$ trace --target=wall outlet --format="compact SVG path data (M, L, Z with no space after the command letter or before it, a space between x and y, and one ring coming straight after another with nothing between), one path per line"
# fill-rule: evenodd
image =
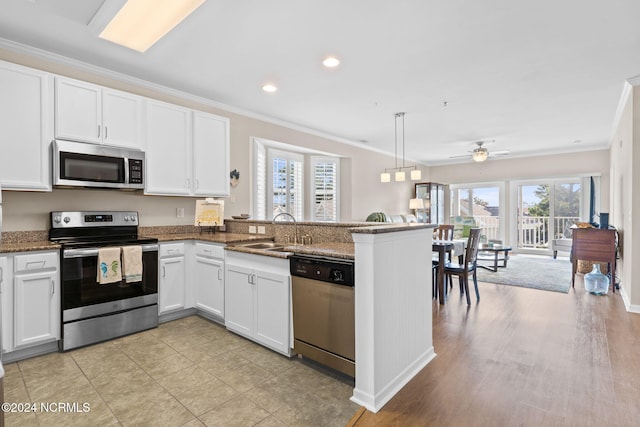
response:
M265 226L258 226L257 229L257 233L260 234L264 234L266 233Z
M254 234L256 234L256 226L249 226L249 233Z
M184 208L177 208L176 210L176 214L177 218L184 218Z

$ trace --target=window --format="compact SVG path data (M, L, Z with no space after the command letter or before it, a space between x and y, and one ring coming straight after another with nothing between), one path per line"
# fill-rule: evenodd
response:
M334 222L338 220L338 189L337 185L338 179L338 159L325 157L312 157L313 180L312 185L313 200L312 213L312 220Z
M269 220L282 211L290 213L299 221L309 218L315 221L337 221L339 217L338 193L339 183L339 158L313 155L318 153L307 150L299 153L300 148L276 142L254 139L253 153L254 177L253 214L254 219ZM305 190L305 180L310 183ZM311 201L305 205L305 199ZM308 171L304 172L307 165Z
M303 156L295 153L285 152L277 150L269 149L267 151L268 172L267 179L271 186L267 200L267 212L271 212L271 218L280 213L287 212L291 214L298 220L304 219L303 188Z
M481 235L487 240L492 239L502 240L503 231L502 233L501 214L501 185L495 184L473 184L469 185L451 185L451 217L473 218L474 224L482 229ZM452 219L451 224L456 222Z

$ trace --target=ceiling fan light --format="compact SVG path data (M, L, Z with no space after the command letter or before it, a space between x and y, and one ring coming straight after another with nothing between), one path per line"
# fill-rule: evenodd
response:
M406 177L405 176L405 172L403 171L398 171L396 172L395 173L395 181L400 182L405 181Z
M481 147L476 149L472 152L472 157L474 161L478 162L482 162L488 159L488 154L489 154L487 150Z
M387 172L384 172L380 174L380 182L385 183L387 183L391 181L391 174Z
M419 180L422 178L421 171L422 170L416 169L415 169L410 172L410 176L411 180L416 181L414 180Z

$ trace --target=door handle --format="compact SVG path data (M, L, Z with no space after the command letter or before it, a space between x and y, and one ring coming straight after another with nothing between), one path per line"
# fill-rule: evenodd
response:
M198 189L199 187L199 181L197 178L195 181L195 188Z
M108 137L108 128L109 127L105 126L104 139L107 139Z
M97 127L97 136L99 139L101 132L101 127L99 124Z
M222 274L221 276L222 270L220 269L218 269L218 280L222 280ZM0 282L1 284L1 279Z
M186 184L187 182L186 187L189 188L190 188L191 184L191 182L189 178L186 178Z
M163 265L162 267L163 271L162 277L164 277L162 278L166 277L166 266Z
M51 280L51 295L54 295L55 291L55 282L52 278Z

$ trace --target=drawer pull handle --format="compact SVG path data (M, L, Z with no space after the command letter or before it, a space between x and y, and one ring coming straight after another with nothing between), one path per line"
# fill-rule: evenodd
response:
M26 262L26 266L25 267L26 269L37 268L44 268L46 264L46 262L45 260L41 260L39 261L30 261ZM33 268L32 266L33 264Z

